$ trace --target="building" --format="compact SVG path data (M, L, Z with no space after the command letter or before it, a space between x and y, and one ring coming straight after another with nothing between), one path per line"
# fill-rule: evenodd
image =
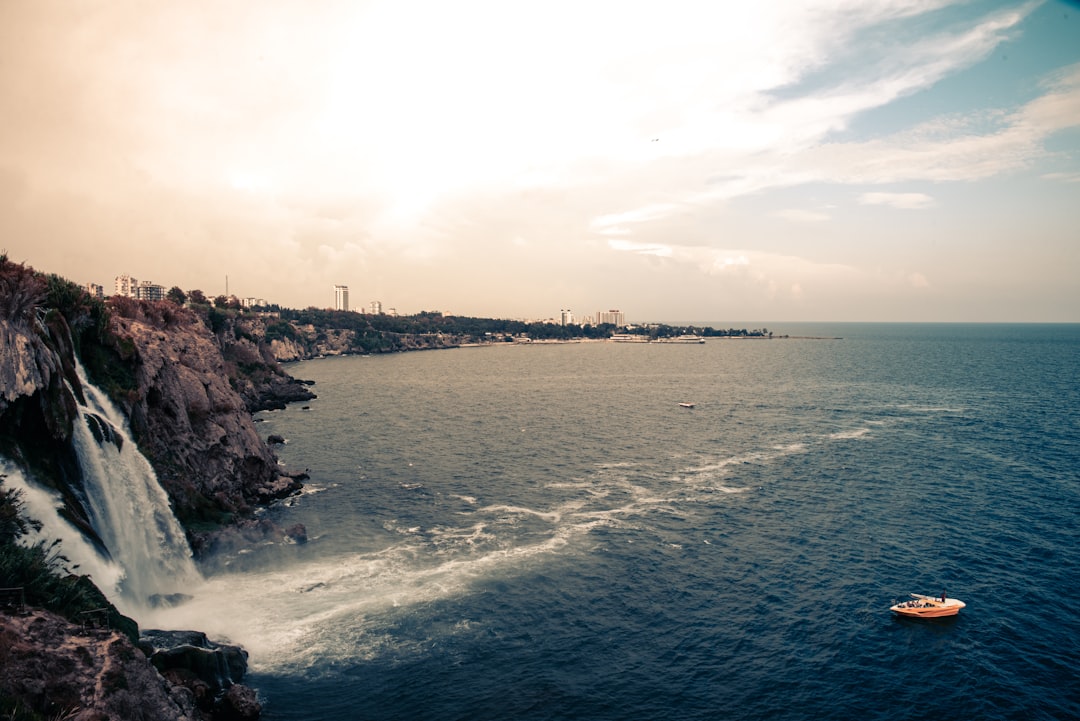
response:
M139 281L126 273L115 278L114 295L152 301L164 300L166 296L166 291L164 287L147 280Z
M607 311L599 311L597 314L598 325L603 324L611 324L619 327L626 326L625 315L622 311L616 309L612 309Z
M335 301L334 310L347 311L349 310L348 292L348 286L344 285L334 285Z
M126 274L115 277L115 295L127 297L137 297L138 289L138 280Z
M156 301L164 300L167 292L163 286L155 284L150 281L141 281L138 285L136 289L135 297L141 300Z
M91 283L86 284L86 290L92 298L100 299L104 298L104 289L102 285Z
M383 314L383 307L381 301L373 300L370 304L370 314L375 315L379 315Z
M563 326L569 325L573 325L575 321L572 311L569 309L563 309L560 313L560 321Z

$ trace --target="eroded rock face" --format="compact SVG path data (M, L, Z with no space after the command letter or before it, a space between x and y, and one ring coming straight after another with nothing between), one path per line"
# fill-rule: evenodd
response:
M274 455L259 436L247 404L233 387L219 345L209 330L194 313L182 313L170 327L163 329L138 319L114 317L112 330L119 340L134 349L134 368L137 392L123 402L141 449L151 460L182 521L203 519L217 520L224 514L247 514L253 505L294 493L299 487L298 481L282 474Z
M196 709L192 695L188 690L168 684L147 659L124 635L114 631L83 628L47 611L36 610L23 615L0 614L0 696L17 700L22 706L48 718L63 718L75 721L100 721L104 719L123 719L133 721L191 721L205 717Z
M204 633L197 631L168 631L148 629L140 633L139 646L157 669L163 673L170 671L185 671L202 681L215 696L224 693L227 689L241 681L247 669L247 653L240 646L212 643Z

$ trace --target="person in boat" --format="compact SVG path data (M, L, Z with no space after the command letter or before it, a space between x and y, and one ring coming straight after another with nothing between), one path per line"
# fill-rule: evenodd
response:
M941 596L941 602L944 603L946 602L946 595L945 591L942 591Z

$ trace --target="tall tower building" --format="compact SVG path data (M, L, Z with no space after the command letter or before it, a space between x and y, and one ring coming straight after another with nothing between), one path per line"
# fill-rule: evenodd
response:
M348 286L344 285L334 285L335 299L335 310L344 311L349 311L348 290Z
M565 326L574 324L575 320L572 311L569 309L562 309L560 319L561 325Z

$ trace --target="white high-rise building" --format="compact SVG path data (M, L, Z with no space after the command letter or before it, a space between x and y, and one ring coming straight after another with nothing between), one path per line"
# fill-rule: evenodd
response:
M565 326L567 325L571 325L575 323L574 316L570 309L561 309L560 319L561 325Z
M334 285L335 299L335 310L344 311L349 311L348 286L344 285Z
M370 314L375 315L381 315L383 312L383 307L381 301L373 300L370 304Z
M599 311L597 314L598 324L610 324L621 327L626 325L625 318L625 314L620 310L613 309L606 311Z
M126 274L115 277L115 295L129 297L137 297L139 283L136 279Z

